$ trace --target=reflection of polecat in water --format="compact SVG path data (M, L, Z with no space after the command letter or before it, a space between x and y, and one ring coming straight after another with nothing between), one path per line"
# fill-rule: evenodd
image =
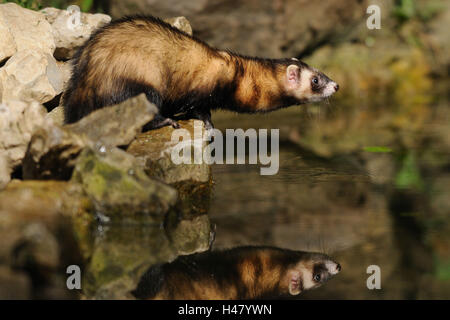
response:
M67 123L75 122L96 109L119 103L133 96L143 93L159 108L159 114L153 121L151 129L169 124L179 126L171 118L178 114L185 114L203 120L208 127L212 127L210 110L219 108L242 112L266 112L289 106L320 100L330 96L338 90L338 85L319 71L296 59L267 59L248 57L225 51L220 51L156 18L149 16L134 16L118 20L98 30L74 56L73 73L63 99L65 110L65 119Z
M182 256L170 263L151 267L144 275L133 294L140 299L174 299L178 300L189 299L242 299L271 298L293 295L297 295L302 292L320 286L341 270L341 266L326 255L319 253L313 253L287 250L269 247L240 247L229 250L206 252L189 256Z

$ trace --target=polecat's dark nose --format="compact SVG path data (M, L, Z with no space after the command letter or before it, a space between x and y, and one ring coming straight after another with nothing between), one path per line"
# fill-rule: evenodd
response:
M335 91L337 92L339 90L339 86L337 83L334 87Z
M341 270L341 265L339 264L337 264L336 269L339 273ZM338 85L337 86L338 88Z

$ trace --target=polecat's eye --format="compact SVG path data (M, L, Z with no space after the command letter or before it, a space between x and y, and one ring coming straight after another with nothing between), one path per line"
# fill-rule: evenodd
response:
M312 80L313 83L317 85L319 83L319 79L316 77L315 76Z
M321 278L321 275L320 274L316 274L315 276L314 274L314 281L319 282L320 282Z

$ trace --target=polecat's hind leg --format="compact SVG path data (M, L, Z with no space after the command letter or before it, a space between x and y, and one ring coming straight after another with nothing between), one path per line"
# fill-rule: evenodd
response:
M146 95L148 100L156 105L159 111L159 113L155 115L154 119L147 124L143 127L143 131L147 131L160 128L166 126L171 126L176 129L180 127L178 123L173 119L164 117L161 113L160 114L163 103L162 99L159 93L152 88L148 87L146 89Z
M154 118L154 119L144 126L143 131L146 131L160 128L165 126L169 126L169 125L176 129L180 128L180 125L174 120L170 118L166 118L159 114L156 114Z

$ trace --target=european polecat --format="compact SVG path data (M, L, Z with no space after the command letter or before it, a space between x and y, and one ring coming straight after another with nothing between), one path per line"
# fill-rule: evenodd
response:
M151 16L134 16L123 18L99 29L91 37L76 53L73 60L73 73L63 99L65 107L65 119L67 123L75 122L96 109L119 103L135 95L145 93L150 102L155 103L159 109L159 114L152 122L151 129L166 125L179 126L172 118L179 113L203 120L208 128L212 128L210 110L219 108L243 112L266 112L286 107L320 100L330 96L338 90L338 85L321 72L296 59L266 59L242 56L231 52L218 50L156 18Z
M172 262L151 267L144 275L133 294L138 299L168 299L172 300L199 299L212 299L217 300L271 298L296 295L304 291L318 287L341 271L341 266L325 254L286 250L272 247L240 247L229 250L208 252L186 256L181 256Z

